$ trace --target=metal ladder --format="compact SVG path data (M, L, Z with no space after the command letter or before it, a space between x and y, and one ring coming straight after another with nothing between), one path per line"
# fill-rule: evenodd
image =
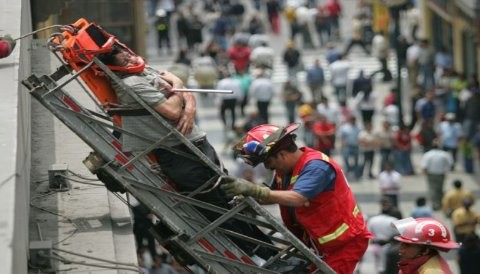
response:
M169 135L173 135L192 151L200 161L219 174L190 194L184 195L174 191L163 177L153 173L151 169L151 164L146 156L152 148L161 147L162 140L149 140L144 137L115 126L103 109L96 110L86 109L75 92L67 89L74 80L82 86L85 92L90 92L83 86L80 75L96 64L109 76L122 86L120 79L95 57L92 62L75 72L68 63L62 63L53 74L40 76L32 75L21 82L29 90L30 94L94 150L83 162L91 172L100 176L120 189L132 195L149 209L159 220L151 232L159 242L188 270L189 265L197 264L208 273L307 273L310 265L316 265L317 269L314 273L334 273L325 262L298 239L277 219L250 197L244 199L231 209L224 209L193 198L197 194L206 189L224 172L213 163L195 146L156 112L142 101L129 87L121 86L158 120L159 125L169 129ZM264 242L221 227L221 225L233 219L255 225L268 235L270 242ZM241 249L233 242L232 238L250 242L273 251L276 255L267 260L263 265L259 266ZM137 153L122 153L119 139L115 137L114 131L132 135L151 143L150 149ZM211 222L200 212L198 208L219 214L219 218ZM166 147L162 147L178 153L182 153Z

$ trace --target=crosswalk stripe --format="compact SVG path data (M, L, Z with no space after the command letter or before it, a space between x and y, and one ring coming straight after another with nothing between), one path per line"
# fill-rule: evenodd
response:
M351 60L352 66L347 77L350 79L355 79L359 74L360 70L364 70L365 74L368 75L380 69L380 64L376 57L366 56L362 53L353 51L348 55L348 59ZM328 68L329 66L324 57L324 53L320 52L310 52L306 54L304 53L302 57L302 61L306 68L309 68L317 57L320 61L320 64L324 69L326 81L330 80L331 74ZM286 65L284 64L281 56L277 56L274 60L272 80L276 83L284 82L288 77L288 70ZM396 77L397 73L397 59L394 53L389 56L388 68L391 72L393 77ZM303 71L298 73L298 79L303 82L305 81L307 72ZM402 70L402 77L406 77L406 72ZM379 73L376 77L382 77Z
M362 52L354 50L348 54L348 59L352 62L352 67L347 75L350 80L357 78L361 69L367 76L380 69L380 64L376 57L367 56ZM305 69L308 69L313 64L314 60L318 58L322 67L324 68L326 82L330 81L331 74L328 68L329 66L325 58L325 50L317 50L315 51L306 51L302 53L302 59ZM275 56L274 61L272 77L272 81L275 83L284 83L288 78L288 71L287 67L283 62L282 56ZM161 58L162 62L156 62L155 68L161 70L168 70L173 63L173 59L169 57ZM393 77L396 77L397 73L397 60L396 55L392 53L389 57L388 62L388 67L391 72ZM306 71L300 71L297 76L298 80L302 82L306 82ZM192 74L190 74L189 83L195 83L195 81ZM404 68L402 71L402 77L407 77L407 72ZM374 77L379 78L383 76L379 73Z

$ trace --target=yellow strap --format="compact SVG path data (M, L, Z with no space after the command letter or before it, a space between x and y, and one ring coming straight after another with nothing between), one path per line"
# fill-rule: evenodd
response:
M290 185L291 185L295 184L298 178L298 175L291 177L290 181Z
M334 232L319 238L318 241L319 239L320 244L324 244L331 241L336 239L341 236L344 232L348 230L349 226L345 223L344 223L338 227ZM356 205L352 213L355 217L357 216L360 211L357 205Z
M353 216L356 217L360 211L358 207L358 205L356 205L353 211Z
M329 155L328 157L327 155L322 153L321 156L322 154L322 160L327 162L331 162L330 161Z
M322 237L318 238L320 244L324 244L331 241L336 239L341 236L344 232L348 230L349 226L345 223L344 223L338 227L334 232L326 235Z

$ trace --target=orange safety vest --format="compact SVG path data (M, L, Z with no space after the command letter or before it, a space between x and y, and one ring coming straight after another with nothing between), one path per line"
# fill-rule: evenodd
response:
M350 241L358 235L372 237L366 227L365 221L357 205L353 195L345 177L339 165L333 161L326 155L320 152L307 147L299 148L304 152L294 168L287 190L291 190L304 167L310 160L321 160L327 163L333 167L336 173L335 185L333 190L323 192L305 205L294 208L294 214L292 214L292 208L280 205L281 216L286 226L298 237L303 240L308 246L310 241L314 243L316 248L321 252L338 248ZM275 185L276 189L282 190L282 174L277 173L275 177Z

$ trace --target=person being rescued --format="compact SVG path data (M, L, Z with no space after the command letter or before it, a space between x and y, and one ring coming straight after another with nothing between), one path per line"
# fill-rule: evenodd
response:
M167 71L160 72L145 64L143 59L135 54L129 49L116 43L110 52L99 54L97 57L114 72L121 80L121 84L111 80L112 86L116 93L120 104L131 109L142 109L141 103L129 95L122 85L129 87L140 99L151 107L174 126L206 156L216 165L220 167L220 161L215 150L206 138L206 133L195 122L196 101L194 95L188 92L173 92L172 88L183 88L183 83L178 77ZM163 173L174 182L174 188L182 193L192 192L219 174L201 162L190 149L174 136L169 134L169 129L161 126L156 118L148 113L144 115L128 115L122 116L122 128L153 140L163 139L162 145L184 152L193 156L188 158L163 148L156 148L152 152L156 157ZM223 224L223 227L262 241L271 243L270 239L255 226L244 222L233 219ZM208 191L197 194L194 198L204 201L222 208L230 208L229 202L230 200L220 188L213 187ZM250 256L257 255L263 259L267 259L274 254L271 250L261 247L251 242L232 237L233 241ZM132 135L122 134L121 139L123 152L143 151L152 145ZM199 208L200 212L211 221L218 218L220 214Z

